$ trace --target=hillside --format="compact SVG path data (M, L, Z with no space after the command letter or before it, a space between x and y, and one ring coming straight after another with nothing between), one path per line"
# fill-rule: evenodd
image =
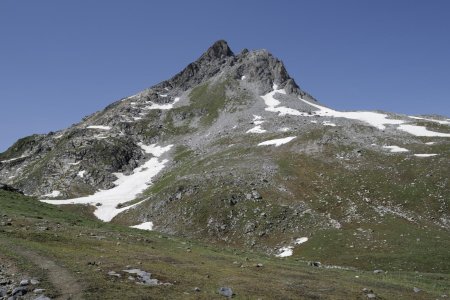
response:
M371 271L381 269L392 272L448 274L450 270L450 224L449 197L450 119L439 116L411 116L382 112L340 112L327 107L305 91L291 78L282 62L265 50L233 52L225 41L218 41L196 60L175 76L137 94L117 101L67 129L21 139L0 155L0 181L22 190L37 207L51 207L38 202L37 198L52 204L69 204L70 209L112 224L91 223L98 227L135 235L167 235L174 239L196 240L215 249L223 247L249 251L273 264L274 268L293 268L307 261ZM156 233L139 233L128 226L152 230Z

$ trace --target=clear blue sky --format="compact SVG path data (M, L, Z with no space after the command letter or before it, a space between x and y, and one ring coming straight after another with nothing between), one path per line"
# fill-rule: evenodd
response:
M41 133L64 128L120 98L137 92L172 76L198 57L216 40L225 38L236 53L244 48L255 49L265 48L284 61L289 72L302 87L328 106L341 110L376 109L408 114L441 114L450 116L450 0L419 1L399 0L260 1L214 1L74 0L70 1L52 0L0 0L0 151L4 150L18 138L34 133Z

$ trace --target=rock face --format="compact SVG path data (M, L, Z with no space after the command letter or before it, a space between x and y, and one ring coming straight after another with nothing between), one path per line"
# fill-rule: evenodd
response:
M13 187L27 194L43 198L72 199L91 195L101 190L111 190L123 183L127 176L139 174L147 169L146 163L153 159L164 163L164 168L146 180L148 187L137 199L144 201L114 217L113 222L129 225L152 221L158 231L185 235L222 243L258 247L270 252L287 247L295 254L295 239L324 230L340 231L348 224L356 222L369 228L388 217L419 227L421 223L446 230L450 229L450 217L448 213L448 147L449 121L441 118L410 118L406 116L368 112L340 112L324 107L298 86L281 61L265 50L233 52L224 40L213 44L206 52L175 76L137 94L114 102L103 110L83 118L81 122L63 130L42 135L33 135L19 140L0 156L0 182L4 182L2 189ZM365 229L355 233L365 239L363 247L376 247L371 231ZM399 144L410 152L392 153L384 148ZM93 202L97 209L106 209L108 198ZM409 131L420 129L423 136L400 130L400 123ZM173 145L162 157L157 148ZM432 153L436 156L413 156L418 153ZM125 207L123 203L118 203L117 209Z

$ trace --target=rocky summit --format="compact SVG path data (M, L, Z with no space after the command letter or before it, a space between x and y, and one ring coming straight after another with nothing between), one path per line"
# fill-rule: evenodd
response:
M40 201L56 205L70 204L103 221L242 249L259 251L273 257L291 257L319 261L323 264L369 269L410 270L444 273L450 271L448 256L450 221L449 205L450 143L450 119L440 116L411 116L382 112L345 112L326 107L303 89L289 74L283 62L265 50L233 52L224 40L213 44L206 52L175 76L139 93L117 101L66 129L22 138L0 155L0 182Z

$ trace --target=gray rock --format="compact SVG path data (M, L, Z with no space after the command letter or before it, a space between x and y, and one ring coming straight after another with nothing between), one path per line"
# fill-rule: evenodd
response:
M0 288L0 297L4 297L7 296L7 289L5 288Z
M369 293L368 295L367 293L367 298L371 299L375 299L378 297L373 293Z
M50 300L52 299L44 295L41 295L36 298L33 299L35 300Z
M421 291L421 289L416 287L414 287L413 290L416 294L417 293Z
M40 294L45 292L45 289L43 289L39 288L32 291L36 294Z
M22 296L26 294L27 294L28 290L26 287L22 286L23 287L18 287L13 289L12 294L12 296Z
M113 276L119 278L122 276L114 271L111 271L109 272L108 273L109 276Z
M20 281L20 286L26 286L30 284L30 281L28 279L24 279Z
M221 287L218 292L219 292L220 295L230 298L233 296L233 292L231 288L227 287Z
M375 274L380 274L384 273L384 271L379 269L375 270L372 272Z

